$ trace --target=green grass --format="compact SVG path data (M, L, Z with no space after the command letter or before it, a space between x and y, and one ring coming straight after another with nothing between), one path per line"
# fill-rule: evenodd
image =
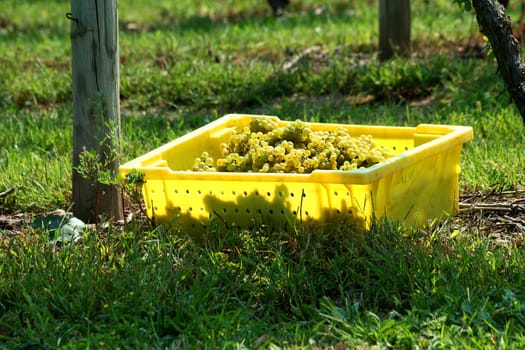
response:
M391 223L378 223L365 235L343 227L327 232L275 232L262 229L249 231L211 229L207 242L195 242L182 233L136 220L124 226L113 225L88 228L82 244L55 246L48 241L48 233L25 224L21 235L0 227L0 348L163 348L232 348L312 349L332 346L370 348L485 348L520 349L525 345L524 251L522 237L506 237L503 245L488 228L471 226L460 217L421 231L408 232ZM476 138L463 148L460 180L463 191L499 191L525 187L525 128L500 79L495 61L457 54L458 43L480 42L474 17L458 9L451 1L413 2L414 57L381 64L375 58L378 29L377 1L293 1L290 11L282 18L274 18L263 0L201 2L189 1L130 1L119 2L121 67L122 161L129 160L230 112L276 114L284 119L380 125L415 125L422 123L472 125ZM4 1L0 18L0 143L0 192L15 187L15 193L0 200L0 216L26 212L30 219L37 213L70 208L72 116L69 23L64 14L70 11L70 1ZM324 59L306 57L287 72L282 66L314 45L320 45Z
M301 347L316 343L320 346L342 343L352 346L392 346L400 348L458 346L519 348L524 345L525 300L520 287L524 282L522 269L525 259L523 250L516 247L492 247L490 242L474 235L455 235L448 231L420 232L409 237L396 227L384 224L361 236L344 228L328 232L289 234L266 231L235 231L217 232L205 246L161 230L145 231L140 227L88 232L82 245L68 245L57 249L47 241L47 236L36 232L4 242L2 248L1 316L0 337L8 348L34 346L46 348L65 347L137 348L147 345L161 348L175 346L186 348L250 348L259 341L261 347Z

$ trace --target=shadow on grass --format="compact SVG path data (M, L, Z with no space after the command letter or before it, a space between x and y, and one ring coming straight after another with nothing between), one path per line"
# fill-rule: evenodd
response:
M188 31L202 33L212 33L226 26L234 24L240 27L247 26L276 26L287 28L302 26L317 26L337 20L351 20L346 10L351 10L354 6L346 1L342 1L330 4L331 9L319 10L319 6L311 7L299 3L293 4L283 16L274 16L271 11L265 0L259 0L263 6L251 9L245 9L238 11L231 10L219 15L195 15L188 18L181 19L174 16L167 10L162 10L160 23L150 24L146 24L127 22L120 22L120 29L129 32L154 31L184 32Z
M260 0L262 6L251 9L245 9L238 11L230 10L220 14L206 15L196 15L185 18L178 18L165 9L159 9L160 15L156 23L144 23L119 20L119 30L124 33L157 32L171 32L176 33L193 32L206 34L214 32L229 25L235 24L241 27L249 25L260 26L273 26L278 23L279 27L290 28L300 26L318 26L336 20L351 20L346 11L353 7L351 3L345 1L329 4L333 10L327 9L319 12L318 7L310 7L300 4L295 4L291 6L284 16L278 17L274 16L264 0ZM62 1L54 1L54 6L58 6L63 3L63 15L58 22L55 15L53 22L47 23L39 23L33 24L29 22L22 25L15 22L4 16L0 15L0 27L8 37L16 37L25 36L37 39L48 40L49 38L62 37L69 34L69 21L66 20L65 16L69 9L69 3ZM44 1L32 1L36 3L44 3Z

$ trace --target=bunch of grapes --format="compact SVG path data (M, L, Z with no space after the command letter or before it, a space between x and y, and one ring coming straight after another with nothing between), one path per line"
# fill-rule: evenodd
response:
M234 132L228 143L221 143L220 148L222 157L215 160L206 152L202 153L201 157L196 158L192 170L197 171L287 173L309 173L316 169L333 170L350 170L374 165L392 156L386 149L376 146L370 135L362 135L358 137L351 137L344 128L339 128L333 131L313 131L304 123L298 120L282 126L273 120L261 117L252 119L250 125Z

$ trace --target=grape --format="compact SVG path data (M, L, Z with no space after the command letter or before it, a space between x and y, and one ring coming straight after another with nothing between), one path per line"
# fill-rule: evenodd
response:
M199 171L214 172L218 170L215 166L216 162L215 161L208 153L209 152L203 152L200 157L195 158L193 167L192 168L193 171Z
M253 132L264 132L266 133L278 128L278 123L273 120L266 118L253 118L250 122L250 130Z
M312 131L307 124L299 120L287 124L283 126L271 119L261 117L251 119L249 126L241 128L233 132L228 142L219 144L221 158L215 159L205 152L195 159L192 171L247 172L280 173L310 173L315 169L330 170L350 170L365 167L369 167L393 156L389 151L376 145L371 135L362 135L358 137L351 137L344 128L338 128L333 131Z

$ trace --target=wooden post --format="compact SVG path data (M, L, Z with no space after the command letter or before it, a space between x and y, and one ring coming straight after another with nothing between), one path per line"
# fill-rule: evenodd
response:
M411 17L410 0L379 0L379 58L383 61L392 58L395 54L402 55L409 55L411 50Z
M108 218L119 219L123 217L121 196L117 186L100 183L97 174L104 170L113 176L117 176L120 132L119 85L119 58L117 0L71 0L71 13L67 15L71 22L72 64L73 115L73 213L80 219L87 222L97 222L99 214ZM97 155L97 163L101 168L99 172L94 164L90 169L96 175L86 179L78 172L82 151Z

